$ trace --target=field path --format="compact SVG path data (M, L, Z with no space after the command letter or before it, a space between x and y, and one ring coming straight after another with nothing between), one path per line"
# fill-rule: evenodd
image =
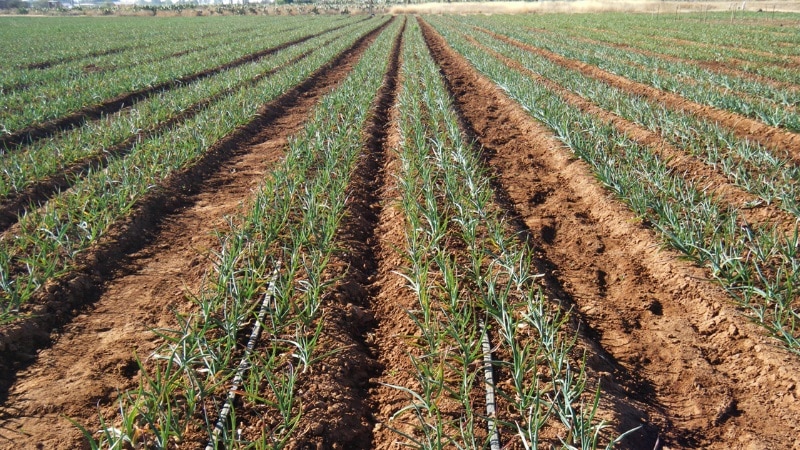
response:
M106 282L95 304L76 317L59 332L52 346L41 351L34 362L17 374L0 409L0 449L77 449L85 445L78 430L64 418L70 417L92 430L97 428L97 411L113 411L118 392L133 388L138 384L138 369L133 352L145 361L156 346L156 338L151 329L174 326L174 311L186 311L193 305L186 297L196 293L209 266L211 253L219 244L213 230L226 226L225 216L235 213L258 186L269 167L280 160L288 137L300 130L318 99L333 88L351 69L377 33L372 32L330 65L269 105L265 126L246 144L227 149L227 157L211 170L188 182L195 189L187 193L178 191L173 194L181 197L181 207L165 213L151 233L142 237L141 250L121 258L112 278Z
M586 165L580 162L549 132L460 57L429 26L424 27L427 40L447 79L465 122L483 147L487 162L497 176L499 196L508 198L508 212L520 220L521 231L528 234L538 250L537 263L545 276L548 298L560 299L573 311L591 367L604 392L603 408L614 411L617 433L643 425L622 444L627 448L789 448L787 437L800 434L799 371L797 357L775 347L760 328L748 322L723 291L707 281L705 272L681 260L676 252L661 250L660 240L597 183Z

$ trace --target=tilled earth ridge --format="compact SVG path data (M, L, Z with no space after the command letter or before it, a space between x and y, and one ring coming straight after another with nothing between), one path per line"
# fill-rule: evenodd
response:
M388 180L384 165L387 157L387 145L391 108L395 103L398 86L400 55L405 27L405 22L395 37L383 83L373 103L371 113L364 130L364 142L361 156L347 190L348 200L345 215L337 233L336 240L340 249L330 263L326 279L337 280L330 295L323 297L323 331L316 353L327 355L298 385L304 410L296 435L289 443L289 448L296 449L316 448L370 449L376 421L369 392L373 378L382 370L369 337L374 333L380 333L373 310L374 295L378 288L374 283L381 263L377 230L383 205L381 195Z
M423 22L426 40L451 89L466 133L478 139L485 162L495 177L496 196L525 237L536 247L536 269L546 274L544 282L548 297L572 309L572 326L580 331L579 347L586 349L592 383L599 383L603 391L601 416L613 418L611 433L620 433L641 425L619 448L788 448L799 431L800 366L796 357L774 346L761 329L747 321L723 291L707 280L708 274L661 247L660 239L598 185L586 165L576 159L546 130L453 51ZM196 190L173 192L181 206L164 212L142 238L138 251L110 260L114 274L105 280L92 307L83 309L27 367L17 373L0 410L0 448L82 448L79 431L63 417L70 417L92 429L96 427L98 413L113 415L117 393L136 386L140 378L132 349L144 360L158 344L152 328L173 326L174 313L192 308L186 297L198 291L218 241L211 233L240 208L272 165L280 163L287 137L299 130L317 100L343 78L369 43L369 38L283 109L246 145L234 146L216 169L193 180ZM300 386L305 415L289 448L401 448L396 431L410 431L406 424L389 421L393 413L408 403L408 397L387 384L413 385L409 339L417 330L407 313L417 303L397 271L403 263L397 249L404 245L403 222L396 186L398 134L391 109L398 88L401 33L395 42L391 63L371 119L365 152L349 191L348 214L338 236L342 248L328 274L338 279L334 292L325 299L326 327L319 352L340 348ZM183 448L203 447L207 436L187 436Z
M600 344L602 351L589 353L590 363L610 399L606 406L617 407L617 432L624 432L637 414L646 424L623 444L630 448L786 448L786 437L797 434L797 419L800 415L796 357L774 346L763 330L746 320L723 291L708 281L706 272L681 260L675 252L660 249L659 239L598 185L585 164L578 161L544 128L448 47L432 29L425 26L426 37L448 81L464 119L473 130L500 185L513 204L511 213L519 216L537 244L540 262L547 267L552 290L563 290L583 325L587 348ZM633 412L619 406L627 404L613 399L620 396L630 401Z

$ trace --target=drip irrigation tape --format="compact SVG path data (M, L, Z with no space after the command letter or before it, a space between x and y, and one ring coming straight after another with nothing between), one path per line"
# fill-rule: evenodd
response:
M254 325L243 356L241 360L226 399L205 450L215 450L219 439L220 434L224 431L225 423L233 405L239 387L242 382L244 373L249 367L248 361L260 334L261 326L269 309L269 305L274 296L275 286L276 279L282 262L278 259L262 302L256 321Z

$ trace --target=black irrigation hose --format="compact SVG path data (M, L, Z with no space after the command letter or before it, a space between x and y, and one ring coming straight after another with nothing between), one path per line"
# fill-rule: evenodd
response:
M501 446L496 417L496 398L495 394L492 362L491 347L485 322L481 321L480 324L482 339L482 345L484 369L484 375L486 391L486 407L488 431L490 435L490 446L491 450L500 450Z
M243 380L244 373L249 367L249 358L258 339L261 331L261 326L269 309L269 305L274 297L275 289L275 284L280 268L281 262L279 259L271 276L267 291L264 295L257 319L254 325L243 356L238 367L230 389L226 399L205 450L215 450L220 435L224 430L225 422L232 408L239 387Z

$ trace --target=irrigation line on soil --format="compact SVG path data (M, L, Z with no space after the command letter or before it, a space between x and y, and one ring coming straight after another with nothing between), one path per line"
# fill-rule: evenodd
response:
M221 411L205 450L214 450L219 438L220 433L223 431L225 421L232 408L239 386L242 382L244 373L249 367L248 360L258 339L261 329L261 325L264 320L270 304L271 300L274 296L275 284L281 265L281 260L277 259L276 266L272 273L268 287L263 299L256 321L253 328L243 356L238 366L236 374Z
M499 432L496 421L496 404L492 363L491 348L485 322L481 320L479 325L481 330L482 338L482 347L484 367L484 373L486 392L486 406L488 430L490 437L490 446L491 450L500 450L501 446Z

